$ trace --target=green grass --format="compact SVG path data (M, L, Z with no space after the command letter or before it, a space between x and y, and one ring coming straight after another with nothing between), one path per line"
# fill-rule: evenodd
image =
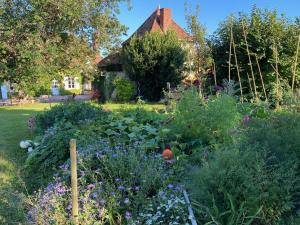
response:
M22 222L24 215L23 209L21 204L24 199L22 194L25 190L19 175L19 171L25 160L26 156L26 152L18 147L21 140L32 138L29 130L27 127L27 122L30 116L36 115L37 113L42 111L46 108L49 108L49 104L33 104L27 105L8 107L1 107L0 110L0 192L1 196L0 201L0 224L17 224Z
M27 139L32 139L33 137L26 125L29 118L41 112L50 107L50 104L38 103L40 104L32 104L9 107L0 107L0 196L1 194L0 203L0 224L24 224L24 218L25 212L22 206L26 198L25 199L26 188L19 175L19 172L26 158L26 154L25 150L19 148L19 141ZM110 103L102 105L106 109L112 110L127 109L133 109L138 106L135 104L119 104ZM164 105L154 104L146 104L142 107L149 110L154 109L160 109L164 108Z

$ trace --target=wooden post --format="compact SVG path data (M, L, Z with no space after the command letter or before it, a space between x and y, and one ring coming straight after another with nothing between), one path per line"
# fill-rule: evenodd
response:
M277 46L274 47L275 55L275 65L276 81L276 108L279 108L279 87L280 83L279 78L278 61L278 51Z
M253 98L255 98L253 91L251 81L248 73L247 71L248 84L249 82L250 91L252 95Z
M265 87L262 74L261 71L260 65L258 59L257 55L255 53L256 61L258 68L262 84L262 86L264 93L266 101L268 100Z
M230 35L230 46L229 53L229 57L228 64L229 62L228 73L228 79L230 82L231 78L231 63L232 47L232 31L231 33L232 27L232 18L230 18L230 31L229 29Z
M258 97L256 88L256 84L253 70L251 58L248 44L247 40L247 36L245 28L244 22L242 21L243 34L246 46L247 54L248 56L249 64L251 72L252 79L253 83L255 98L256 102L258 102Z
M233 48L235 59L235 61L237 72L239 83L240 89L241 99L242 104L243 102L243 92L242 88L243 89L240 76L239 68L237 58L236 50L233 34L232 27L231 25L231 30L232 42Z
M70 142L70 150L71 168L71 177L72 195L72 217L74 224L78 225L78 198L77 179L77 168L76 145L76 141L75 139L71 139Z
M213 62L213 69L214 81L216 87L217 85L216 72L215 62Z
M292 83L292 94L294 91L294 86L296 75L297 69L298 57L300 42L300 33L298 37L298 42L296 51L295 60L293 72Z

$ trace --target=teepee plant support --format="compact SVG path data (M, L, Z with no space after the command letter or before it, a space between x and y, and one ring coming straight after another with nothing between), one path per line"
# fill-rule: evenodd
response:
M248 57L249 63L251 74L252 79L253 83L255 98L256 102L258 102L258 96L256 86L255 78L254 74L253 69L251 58L250 52L249 50L249 46L247 40L247 36L245 27L244 22L243 20L242 22L242 26L244 39L245 41L246 49Z
M261 81L264 94L266 102L268 99L264 83L263 76L262 75L260 66L257 54L255 54L256 61L260 77Z
M292 85L292 93L294 93L294 88L296 76L297 69L298 59L299 50L300 42L300 33L298 36L297 50L296 48L295 60L293 70Z
M232 30L232 17L230 17L230 26L229 30L230 36L230 43L229 52L228 67L228 79L230 82L231 78L231 63L232 47L232 40L233 38L231 30Z
M236 51L236 48L234 40L233 33L232 25L231 24L231 29L232 45L234 54L236 67L237 71L237 72L239 83L241 97L241 101L243 104L243 89L241 81L240 73L238 63Z

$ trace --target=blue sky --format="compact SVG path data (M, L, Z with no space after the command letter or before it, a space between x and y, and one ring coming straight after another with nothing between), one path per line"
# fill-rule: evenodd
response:
M207 34L212 34L217 28L219 23L225 19L228 15L240 12L244 12L249 13L253 5L256 4L259 8L276 9L280 13L284 13L293 20L296 16L300 16L300 0L188 0L188 3L193 6L200 5L200 21L207 29ZM121 13L119 16L120 21L128 27L129 27L128 33L129 37L145 20L156 9L159 4L161 8L172 8L173 19L181 26L184 28L186 27L185 20L185 13L184 6L185 0L131 0L132 9L129 12L126 5L121 5Z

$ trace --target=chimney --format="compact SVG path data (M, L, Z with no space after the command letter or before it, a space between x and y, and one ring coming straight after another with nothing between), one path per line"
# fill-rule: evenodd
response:
M95 32L94 34L93 32L92 46L93 52L94 50L96 54L95 55L95 63L97 63L101 61L101 57L99 51L100 44L99 43L100 39L99 41L99 32Z
M161 25L163 31L165 34L168 29L171 23L172 19L172 12L170 8L163 8L162 10L161 8L161 13L160 17Z

